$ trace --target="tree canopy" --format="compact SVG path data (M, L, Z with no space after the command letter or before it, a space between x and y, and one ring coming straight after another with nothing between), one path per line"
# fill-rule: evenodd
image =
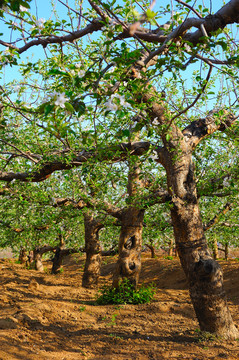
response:
M202 202L208 209L215 207L215 198L236 197L238 186L238 136L237 110L238 74L238 48L237 43L238 1L230 1L225 5L218 3L214 9L210 1L207 6L199 2L194 5L189 1L185 3L180 0L172 4L166 1L162 4L134 2L83 2L78 5L57 1L54 8L48 8L49 14L47 19L39 17L36 4L18 1L1 3L3 32L0 42L2 48L1 57L2 80L7 79L1 86L1 167L0 178L12 188L14 180L40 182L58 171L79 168L81 180L101 189L102 196L107 197L108 185L118 181L120 170L119 161L126 161L131 155L142 156L149 161L162 163L161 150L172 136L172 125L176 124L192 143L193 148L199 143L194 153L194 160L197 165L198 187ZM149 86L155 87L157 93L150 93L150 101L154 102L154 97L163 104L166 120L162 121L148 111L148 105L138 96ZM105 189L100 180L102 167L105 162L112 164L108 170ZM155 172L165 170L151 170L151 182L155 180ZM71 176L63 175L64 181L68 181ZM166 191L166 182L159 184ZM200 141L211 133L210 138ZM219 123L225 117L224 124ZM33 50L34 56L29 61ZM11 81L11 73L15 74Z

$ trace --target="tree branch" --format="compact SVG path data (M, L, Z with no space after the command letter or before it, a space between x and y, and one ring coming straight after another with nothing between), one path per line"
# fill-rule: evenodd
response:
M174 116L172 117L171 122L180 116L185 113L192 107L193 107L200 98L204 92L205 90L211 75L212 71L212 65L210 65L208 73L203 86L196 97L193 102L184 109ZM170 123L169 126L171 125Z
M0 171L0 181L7 181L18 180L28 182L38 182L46 180L54 172L60 170L65 170L70 169L81 166L84 163L92 159L99 161L111 161L115 162L125 160L129 156L135 155L138 156L145 154L149 149L151 145L150 142L145 142L141 142L129 143L122 143L118 145L114 145L107 148L88 150L83 150L78 153L70 162L67 158L67 151L59 155L59 153L55 155L55 160L50 161L43 163L39 161L38 165L38 169L34 171L24 172L11 172ZM52 153L52 157L54 156Z
M51 44L55 44L57 43L61 44L65 42L72 42L85 36L86 35L96 31L100 30L104 25L101 19L93 19L93 21L83 29L79 30L63 36L55 36L57 35L47 37L45 38L39 38L31 41L27 43L23 46L19 48L9 43L0 42L4 45L7 46L12 49L14 49L20 54L31 48L31 47L41 45L44 49L47 45Z
M180 39L180 41L185 41L189 42L194 46L204 41L202 38L206 33L209 37L212 32L223 28L230 24L239 22L239 0L231 0L230 2L221 8L218 12L213 15L209 15L204 18L197 19L195 18L188 18L168 35L160 48L150 53L148 57L145 61L145 65L152 59L156 56L160 54L167 48L170 43L176 39ZM196 32L191 33L187 33L188 30L193 27L199 28Z
M223 209L218 212L218 214L213 217L208 223L203 225L204 232L208 230L216 224L218 223L222 215L224 215L229 211L230 211L232 207L232 203L227 203L223 208Z
M193 8L193 7L181 0L176 0L177 2L183 5L188 8L192 11L200 18L202 18L201 14Z
M232 124L239 118L234 115L224 110L222 115L218 116L216 111L211 111L206 118L194 121L182 131L184 137L188 139L186 140L193 150L201 140L218 130L223 132L227 128L232 126Z
M203 34L201 28L202 25L204 30L210 37L212 32L219 29L223 29L226 25L239 22L239 0L232 0L213 15L209 15L204 18L200 17L197 11L196 14L201 18L188 18L168 35L167 36L163 35L161 29L164 27L160 27L150 32L148 29L138 28L132 34L131 29L132 24L124 24L124 32L116 37L121 38L134 37L139 40L142 40L153 43L162 43L162 46L158 49L150 53L148 57L145 61L145 65L155 56L163 52L170 42L175 39L178 38L183 41L187 41L195 45L203 41L202 38ZM99 30L104 26L104 21L106 20L107 16L94 2L90 0L90 4L97 12L100 15L101 19L93 19L93 21L83 29L75 31L63 36L57 36L55 35L44 38L39 38L31 41L19 48L11 43L0 41L1 44L15 50L20 54L24 52L33 46L41 45L45 48L49 44L53 44L57 43L61 44L65 42L72 42L86 35ZM193 27L199 28L196 32L189 33L186 31ZM184 2L177 0L183 4ZM143 43L140 44L145 47ZM196 11L193 8L192 11Z
M169 202L173 199L172 198L169 194L168 191L162 190L158 190L144 197L139 199L138 203L143 205L140 206L144 209L145 209L156 204L160 204L164 203ZM136 203L137 205L137 202Z

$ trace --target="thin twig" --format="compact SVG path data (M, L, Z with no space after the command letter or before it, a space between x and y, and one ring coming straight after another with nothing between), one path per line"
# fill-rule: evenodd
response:
M200 92L196 97L192 103L184 109L177 114L172 118L168 127L167 130L175 119L180 116L186 112L192 107L195 105L195 104L199 99L203 93L208 83L209 79L210 78L213 66L211 65L210 64L209 70L207 76L205 80L205 82Z
M1 142L15 149L15 150L19 152L19 156L21 156L21 155L26 158L30 160L36 164L39 162L37 161L29 154L24 152L14 145L2 139L0 139L0 143Z
M185 6L195 13L199 18L203 18L200 13L191 6L183 1L181 0L176 0L177 2Z

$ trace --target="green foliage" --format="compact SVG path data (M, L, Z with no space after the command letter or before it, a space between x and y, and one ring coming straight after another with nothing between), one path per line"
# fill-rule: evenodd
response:
M216 340L217 340L218 337L214 334L206 331L201 331L200 329L196 329L195 332L197 333L198 337L198 342L201 343L208 342L212 342ZM206 347L205 349L207 349Z
M142 286L138 289L135 289L134 285L127 279L125 279L120 283L118 288L113 288L109 286L105 286L100 290L96 300L96 303L100 305L115 304L138 304L149 303L152 299L156 291L154 284L146 287L147 286Z
M85 311L86 309L86 307L84 306L79 306L78 310L81 312Z
M30 7L29 2L30 4L31 0L24 0L26 1L20 0L0 0L0 9L5 7L9 7L12 11L19 11L21 5L22 6L26 8L29 9Z
M164 259L171 260L175 259L174 258L173 256L165 256Z
M136 79L127 78L127 71L135 61L139 61L146 44L135 37L121 37L123 29L120 19L126 24L135 24L145 13L147 20L141 24L147 34L160 30L167 36L188 17L189 8L178 3L173 11L170 0L163 5L158 4L152 10L147 2L117 1L106 1L98 4L114 21L106 20L103 28L93 31L91 39L84 37L58 43L61 36L74 33L73 29L83 30L99 16L86 2L78 2L57 14L57 9L49 1L44 14L46 19L38 18L37 2L18 0L0 0L0 8L2 40L6 42L0 53L0 77L4 79L1 91L0 136L1 155L0 168L2 172L35 172L44 163L55 162L57 170L59 163L70 164L82 152L96 149L99 156L73 170L56 172L47 180L36 185L11 183L11 195L4 196L0 203L0 247L12 246L16 251L23 245L27 250L45 243L56 245L60 228L64 228L64 236L69 246L82 246L84 239L82 212L71 207L63 209L57 208L54 199L64 197L89 201L91 193L100 204L91 206L95 215L103 217L104 200L121 208L135 200L127 195L127 164L119 163L106 164L98 161L104 158L108 146L117 145L121 142L147 141L159 147L163 145L160 134L164 133L165 140L173 144L173 136L169 127L151 123L147 114L147 104L135 101L138 94L144 91L145 85L154 86L159 95L157 100L160 104L165 96L165 112L171 118L181 113L174 122L181 129L200 118L204 119L210 109L218 108L218 122L222 114L220 108L225 108L232 112L238 110L238 47L234 25L217 31L202 44L195 46L188 41L170 41L167 48L155 61L155 65L149 67ZM211 136L200 143L195 150L196 178L202 212L203 222L207 223L227 201L236 200L238 195L238 123L233 127ZM153 186L148 189L140 189L135 197L145 196L141 202L147 210L145 215L144 242L158 246L167 245L169 239L173 237L170 221L170 209L162 204L153 207L147 197L152 189L167 189L167 175L153 157L151 149L142 159L141 170L143 175ZM239 238L237 222L239 209L235 202L232 210L220 219L220 223L207 232L209 243L216 236L220 242L236 246ZM117 242L119 230L111 220L107 220L107 226L101 232L102 247L110 247ZM57 42L42 44L45 54L38 51L42 46L26 48L23 55L6 44L13 44L20 47L27 43L42 41L47 37ZM208 64L194 54L199 54L206 59L221 59L222 63L215 66L205 89ZM216 12L200 4L197 9L202 16ZM147 42L147 50L152 51L160 49L160 44ZM185 108L194 102L198 94L202 95L195 104L184 113ZM143 115L142 121L135 121L139 114ZM231 227L219 226L226 221ZM223 5L223 0L210 6ZM45 231L36 230L45 225ZM79 23L79 12L83 17ZM117 151L112 151L112 157L116 155ZM118 88L111 92L117 83ZM32 50L36 55L31 58ZM77 160L73 166L78 166Z

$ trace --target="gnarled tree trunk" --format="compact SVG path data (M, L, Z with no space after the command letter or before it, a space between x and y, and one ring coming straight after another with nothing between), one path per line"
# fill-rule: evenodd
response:
M138 164L133 161L129 166L127 190L128 194L128 202L129 206L123 209L120 216L121 224L121 229L119 241L119 255L115 270L113 277L113 287L118 287L120 280L126 278L137 288L141 266L142 235L143 223L145 210L138 205L137 207L131 204L136 200L137 196L144 185L141 176L141 172L139 164Z
M55 249L55 248L50 246L44 245L43 247L39 247L34 249L33 252L33 261L35 264L35 269L38 271L43 272L44 270L43 264L42 261L42 255L47 252L56 250Z
M221 267L210 255L205 237L198 204L195 179L194 178L194 165L192 161L192 154L199 142L216 131L224 131L226 127L230 127L235 121L235 116L225 111L218 118L218 114L209 113L207 117L193 121L181 131L181 130L174 121L175 117L170 118L163 100L159 98L155 89L146 87L146 91L139 94L139 101L143 101L147 106L147 113L153 123L157 122L157 126L164 146L158 149L158 160L165 168L167 175L167 180L168 192L172 199L172 204L171 213L177 251L183 268L188 280L191 299L202 331L207 331L226 338L234 339L239 337L239 333L232 321L231 315L229 311L223 286L223 276ZM134 73L137 73L137 66Z
M121 230L119 242L119 256L113 278L113 286L116 287L118 286L120 279L127 278L137 287L140 272L141 268L141 260L142 238L143 221L144 217L144 210L139 209L132 207L128 207L130 208L124 210L122 214L121 226Z
M43 264L42 261L42 253L38 250L40 249L35 249L34 252L34 256L35 270L40 271L38 272L43 272L44 270Z
M79 252L77 250L73 249L65 249L60 246L58 246L55 250L55 255L52 261L53 261L53 264L51 272L52 274L56 274L59 273L61 268L64 257L65 257L71 254Z
M62 247L58 246L55 250L55 254L52 260L53 263L51 271L52 274L58 274L56 273L60 272L61 267L63 258L62 253L63 255L63 251Z
M28 258L27 256L27 252L25 248L21 247L19 252L19 256L18 261L22 264L26 264Z
M203 233L202 223L200 217L197 203L185 204L184 205L175 203L171 212L174 225L174 230L177 248L181 263L189 282L189 289L192 302L202 331L207 331L228 338L238 338L238 332L233 323L228 307L225 292L223 286L223 274L220 266L210 255L206 240Z
M149 248L151 252L151 258L155 258L156 257L155 252L155 248L154 248L152 240L151 239L150 244L145 244L145 246Z
M169 189L173 189L172 198L173 206L171 209L171 213L176 245L182 266L189 282L189 289L192 302L202 331L207 331L226 338L238 338L238 331L234 325L228 307L225 292L223 286L223 274L220 265L211 257L205 237L197 199L196 186L194 179L194 167L192 163L191 155L185 151L177 160L169 161L166 167L167 171Z
M105 226L95 219L92 214L88 210L88 212L84 214L85 236L85 243L86 259L83 276L82 282L82 286L87 288L92 287L98 284L100 274L101 266L101 249L99 239L99 230Z

